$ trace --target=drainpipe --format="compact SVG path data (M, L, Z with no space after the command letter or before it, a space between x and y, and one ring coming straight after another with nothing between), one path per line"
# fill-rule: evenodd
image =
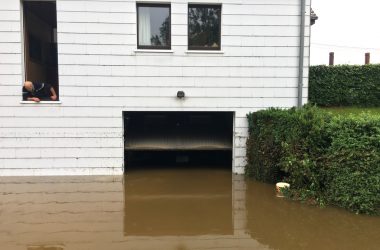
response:
M306 0L300 0L301 2L301 13L300 34L300 40L299 55L299 59L298 86L298 107L302 107L303 89L303 80L304 66L305 38L304 40L305 34L305 24Z

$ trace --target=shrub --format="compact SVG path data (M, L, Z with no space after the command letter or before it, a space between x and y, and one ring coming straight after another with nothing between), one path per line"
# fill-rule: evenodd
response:
M326 172L326 176L328 176L327 196L330 202L349 209L357 213L376 213L380 206L380 117L372 116L368 114L364 114L359 116L339 117L333 119L328 129L332 139L331 145L326 154L326 161L327 165Z
M296 192L289 192L295 197L299 197L304 200L312 200L320 203L324 203L323 192L325 185L325 180L324 173L320 167L323 160L323 156L330 142L326 134L324 129L330 120L331 115L314 107L297 110L295 118L296 124L291 124L289 129L291 137L282 143L282 156L280 159L280 169L288 174L283 180L290 183L292 188Z
M272 109L249 114L248 117L249 131L250 135L247 141L247 150L251 154L247 154L247 164L246 173L258 180L273 183L281 179L283 175L279 170L279 161L281 150L281 143L284 139L286 126L285 125L286 122L285 113L278 109Z
M333 117L328 113L318 108L308 105L303 108L286 110L271 109L248 114L249 128L249 137L247 141L247 160L246 173L258 180L267 182L288 181L291 185L290 195L295 198L316 202L321 204L328 203L337 205L359 213L374 213L379 212L380 202L380 116L361 115L348 117L340 116Z
M324 124L331 117L328 113L313 106L307 106L302 109L293 108L289 110L276 109L272 108L254 113L248 114L249 132L249 137L247 141L247 166L246 170L247 174L258 180L274 183L285 178L294 186L300 187L310 182L313 178L306 169L315 165L313 156L318 155L320 150L325 143L321 133L321 129ZM311 145L322 145L319 147L314 147Z
M309 101L321 106L380 106L380 64L371 64L373 65L353 66L348 65L330 66L310 66L309 77Z

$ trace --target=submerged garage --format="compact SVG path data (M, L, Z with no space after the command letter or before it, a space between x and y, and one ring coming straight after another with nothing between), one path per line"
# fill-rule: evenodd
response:
M233 112L134 112L123 112L124 124L125 171L135 168L148 167L224 167L232 168L233 136Z

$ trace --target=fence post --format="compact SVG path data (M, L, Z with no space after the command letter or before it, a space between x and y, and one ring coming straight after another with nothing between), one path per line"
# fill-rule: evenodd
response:
M371 64L370 63L370 53L365 53L365 65Z
M334 65L334 52L330 52L329 55L329 64L330 66Z

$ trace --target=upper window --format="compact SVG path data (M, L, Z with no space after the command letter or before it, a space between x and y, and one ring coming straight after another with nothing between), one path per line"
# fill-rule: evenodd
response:
M170 18L171 12L170 5L166 4L137 4L137 29L138 49L171 49L171 23Z
M188 6L188 50L221 50L221 5L194 5L192 4Z

